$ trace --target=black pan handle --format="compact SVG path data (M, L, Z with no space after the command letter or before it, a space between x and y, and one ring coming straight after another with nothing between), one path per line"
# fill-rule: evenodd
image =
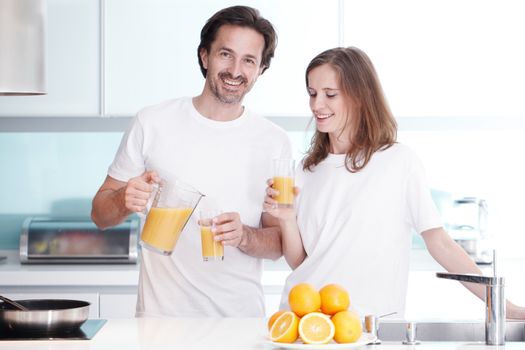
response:
M0 300L1 300L15 308L22 311L28 311L28 309L22 305L8 298L1 295L0 296Z

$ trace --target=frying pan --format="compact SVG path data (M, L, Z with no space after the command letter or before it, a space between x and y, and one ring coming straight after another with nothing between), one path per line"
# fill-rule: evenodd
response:
M4 302L0 302L0 333L5 332L43 334L68 333L76 331L87 320L89 313L89 307L90 303L85 301L61 299L33 299L29 300L17 300L17 302L28 309L27 311L17 310L10 305Z

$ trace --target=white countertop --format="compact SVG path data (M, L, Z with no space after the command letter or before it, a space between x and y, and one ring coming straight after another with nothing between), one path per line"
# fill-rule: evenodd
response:
M1 251L0 255L7 255L8 259L0 262L0 287L9 293L22 293L31 287L42 288L54 293L58 290L73 289L77 292L99 289L124 291L135 294L138 282L139 264L121 265L64 265L21 265L18 259L18 251ZM445 271L430 256L426 250L411 250L411 260L406 311L406 318L424 318L480 319L484 317L484 303L477 299L458 282L435 278L435 271ZM267 313L273 313L278 307L281 291L290 270L282 258L277 261L265 260L262 281L264 293L269 296L267 300ZM505 292L508 299L519 305L525 305L525 279L522 274L525 269L525 259L503 259L500 256L499 273L507 278ZM491 273L490 266L483 268L487 274Z
M7 256L6 260L0 261L0 286L118 286L138 286L139 264L28 264L20 264L18 251L10 250L0 251L0 255ZM283 259L276 261L264 260L265 267L262 278L262 284L268 289L282 288L290 270Z
M43 285L50 286L136 286L138 282L139 264L45 264L21 265L17 251L13 250L0 251L0 255L8 256L6 260L0 261L0 285L11 286L39 286ZM262 281L263 286L270 287L282 287L290 270L283 257L276 261L265 260ZM411 271L439 271L443 270L430 256L426 250L411 250Z
M0 341L0 350L27 350L31 349L62 350L100 350L104 349L146 350L150 349L167 350L179 349L188 350L269 350L274 348L267 341L266 320L255 318L243 319L225 318L221 319L205 318L201 319L165 318L135 318L131 319L110 319L96 335L92 340L52 341ZM471 342L424 342L416 346L407 346L397 342L386 342L380 345L371 345L360 348L368 350L382 350L432 349L441 350L451 349L480 350L494 349L494 346L487 346L483 343ZM505 350L525 349L525 342L506 342ZM345 346L341 345L338 349L344 350Z
M6 260L0 260L0 286L80 286L136 287L138 283L139 263L135 264L54 264L32 265L21 265L19 260L18 251L14 250L0 251L0 255L7 256ZM500 259L499 268L499 273L507 278L507 286L515 290L519 300L525 300L521 298L525 293L525 281L522 277L525 269L525 256L521 259ZM279 293L290 271L283 257L277 261L265 260L262 282L266 292ZM410 271L412 275L431 275L434 271L445 271L424 249L412 249L410 259ZM491 266L481 266L485 274L492 274Z

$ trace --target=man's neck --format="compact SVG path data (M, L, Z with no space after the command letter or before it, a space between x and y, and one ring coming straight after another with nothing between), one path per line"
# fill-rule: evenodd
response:
M238 118L243 114L244 108L241 102L233 104L228 104L218 101L215 97L204 94L193 97L192 101L194 106L199 113L203 116L209 119L219 121L229 121L234 120Z

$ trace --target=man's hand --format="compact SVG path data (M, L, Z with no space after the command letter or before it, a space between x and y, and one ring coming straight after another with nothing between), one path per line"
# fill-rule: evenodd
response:
M230 212L228 213L223 213L217 216L213 219L214 227L212 230L215 235L215 240L221 241L223 245L227 245L235 247L239 247L244 238L244 234L243 225L240 219L239 213L235 212Z
M158 184L161 180L157 173L154 171L146 171L140 176L130 179L122 190L124 204L127 209L133 212L142 212L145 210L153 188L153 184Z
M259 228L254 228L242 224L240 214L236 212L218 214L213 220L212 231L215 235L215 240L220 242L224 245L235 247L247 255L259 258L276 259L282 256L280 233L279 226L275 226Z

